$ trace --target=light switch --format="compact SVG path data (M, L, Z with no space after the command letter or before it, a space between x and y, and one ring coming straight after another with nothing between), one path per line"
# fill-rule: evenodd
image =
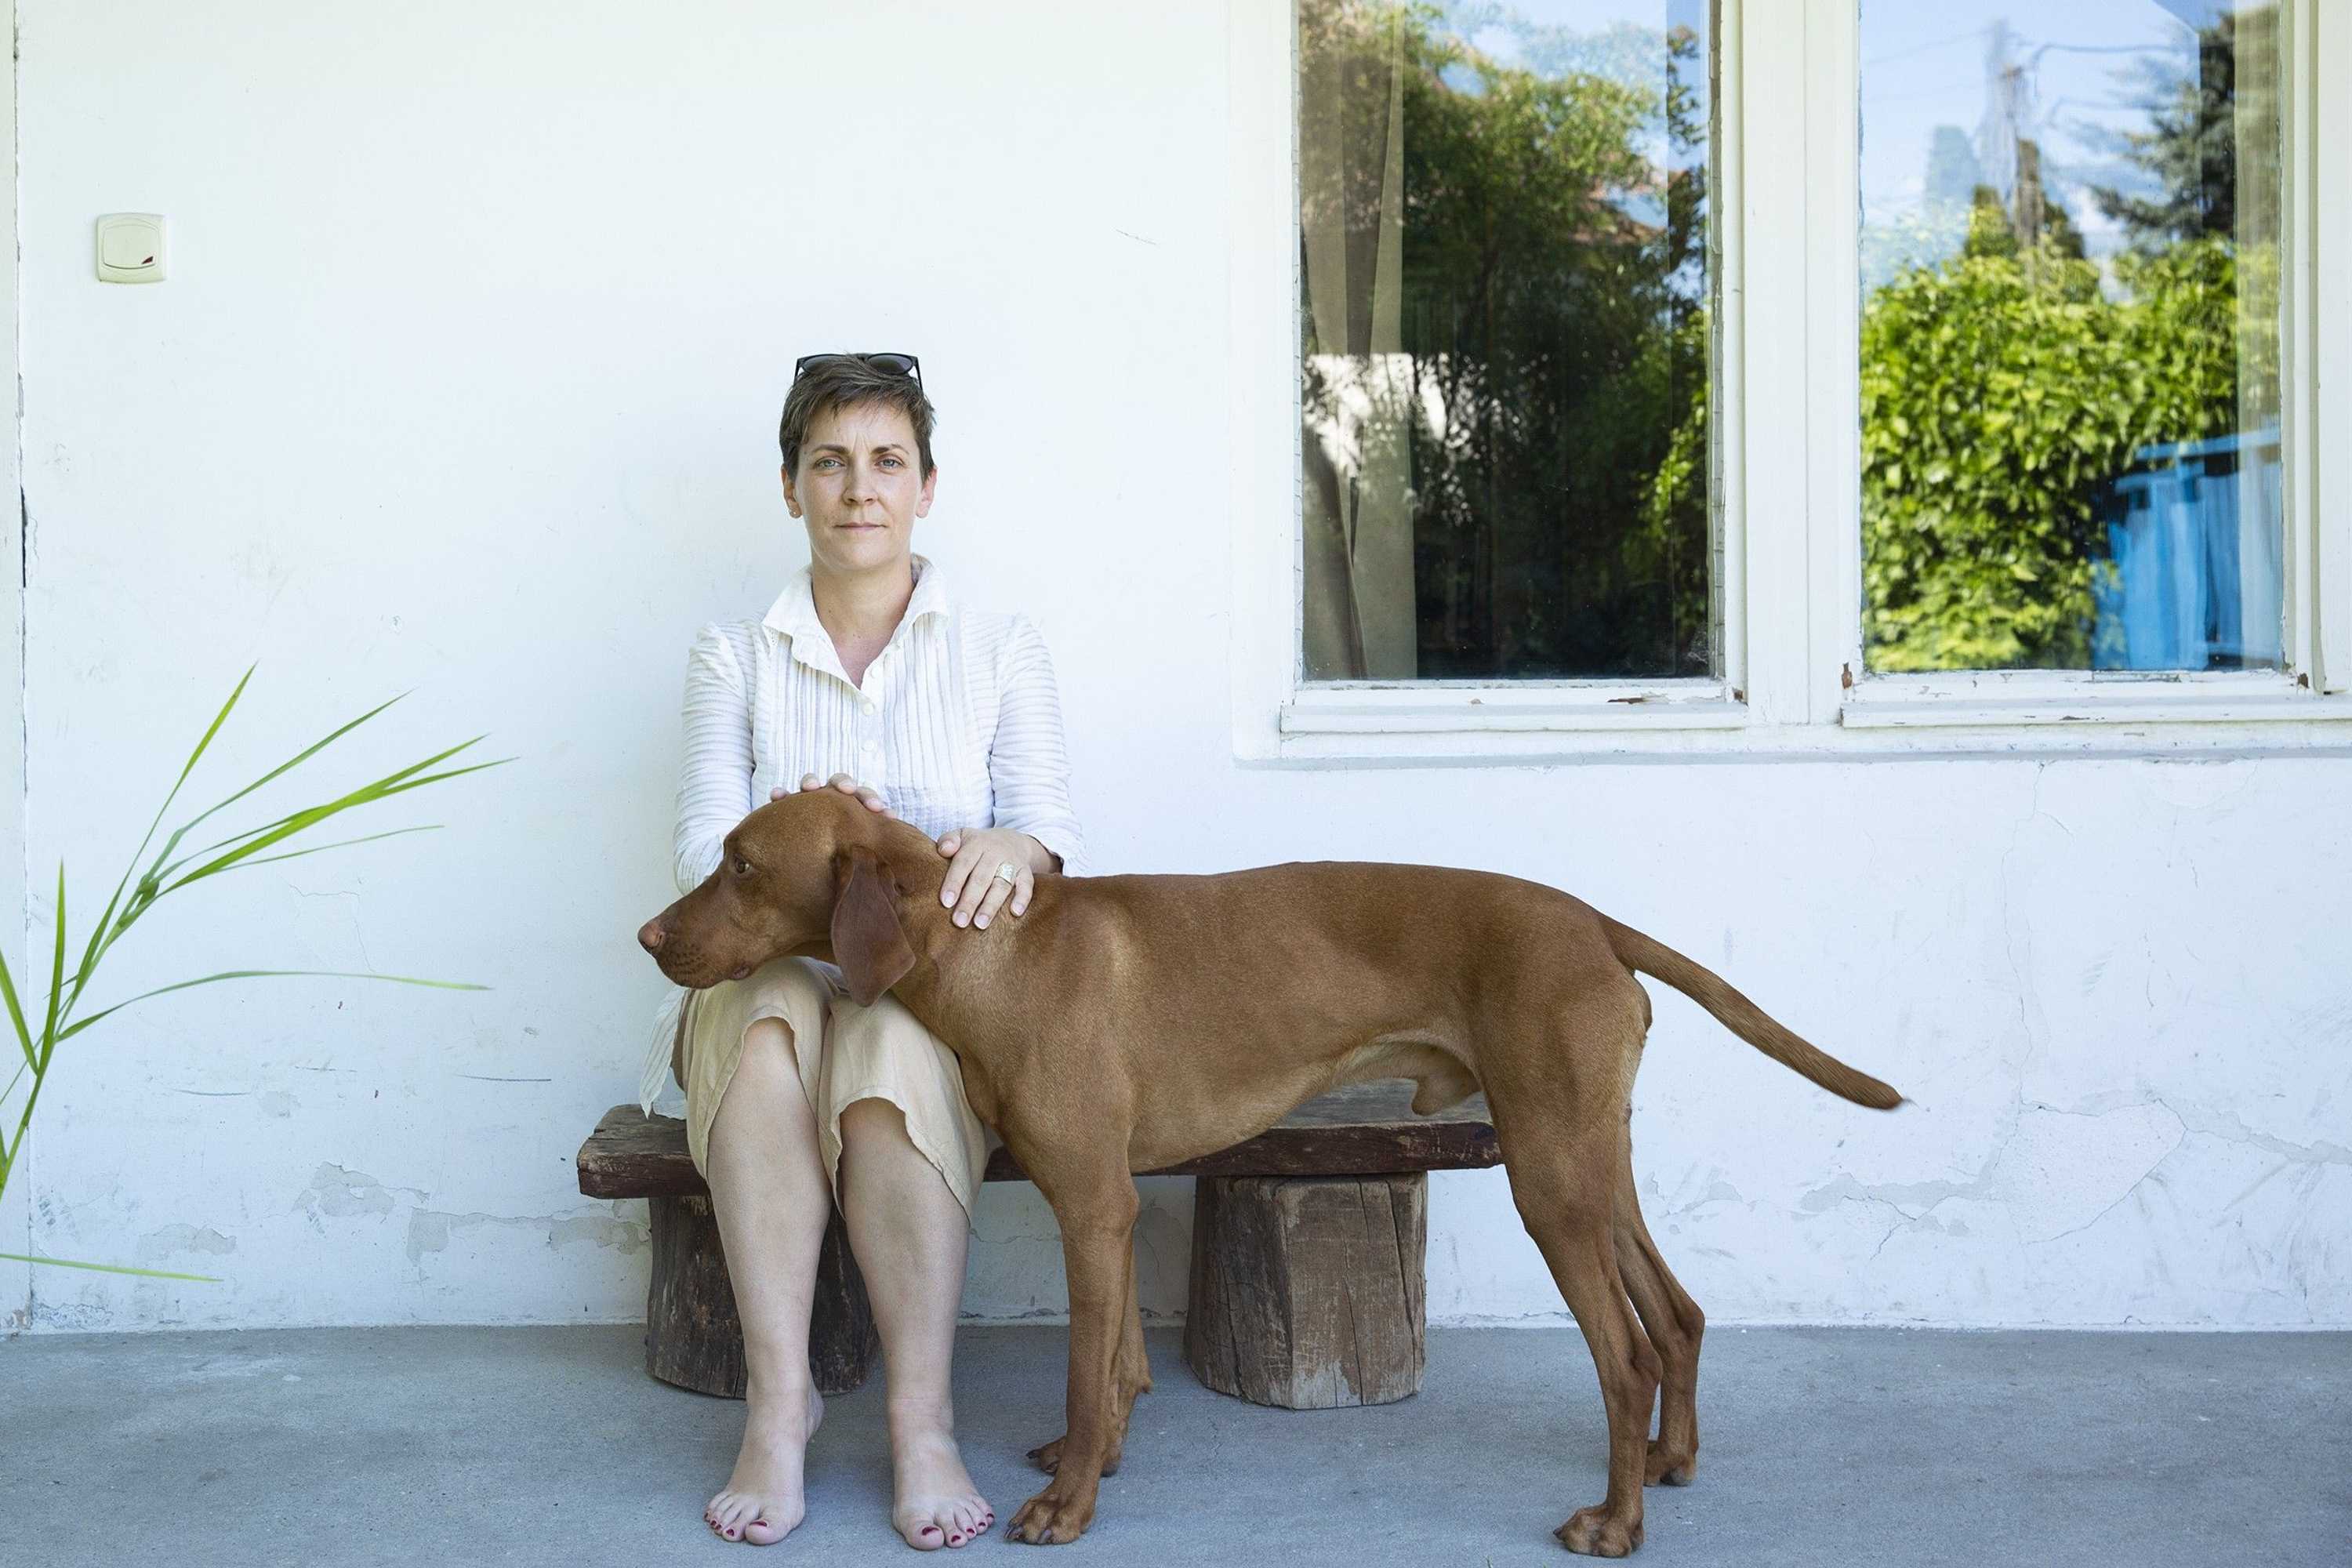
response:
M123 213L101 216L97 221L98 274L100 280L122 283L161 282L165 278L164 218L159 214Z

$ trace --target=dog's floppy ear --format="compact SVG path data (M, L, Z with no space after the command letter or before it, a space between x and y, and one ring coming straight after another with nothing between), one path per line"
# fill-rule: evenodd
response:
M896 896L878 859L870 850L855 849L845 852L836 869L836 897L831 921L830 944L854 999L862 1006L870 1006L913 967L915 957L898 918Z

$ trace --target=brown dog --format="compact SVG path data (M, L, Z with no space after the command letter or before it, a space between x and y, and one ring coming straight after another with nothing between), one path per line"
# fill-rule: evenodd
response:
M699 989L790 953L832 958L862 1004L889 989L960 1057L966 1095L1054 1207L1063 1232L1071 1315L1066 1434L1034 1455L1054 1479L1008 1521L1013 1540L1068 1542L1091 1523L1100 1476L1117 1466L1133 1399L1150 1385L1134 1287L1131 1231L1139 1207L1131 1176L1254 1137L1305 1100L1347 1081L1413 1078L1422 1114L1486 1089L1517 1206L1588 1342L1606 1399L1611 1458L1605 1500L1575 1512L1555 1533L1572 1551L1617 1557L1641 1544L1644 1482L1686 1482L1698 1447L1694 1389L1703 1317L1658 1254L1639 1214L1629 1159L1630 1094L1652 1011L1636 969L1686 992L1740 1037L1834 1093L1874 1109L1900 1104L1897 1092L1800 1039L1707 970L1555 889L1491 873L1391 864L1302 863L1213 876L1040 877L1028 912L982 931L955 928L938 898L942 859L923 833L827 789L759 806L728 836L720 868L639 931L671 981ZM1647 1435L1663 1388L1659 1437Z

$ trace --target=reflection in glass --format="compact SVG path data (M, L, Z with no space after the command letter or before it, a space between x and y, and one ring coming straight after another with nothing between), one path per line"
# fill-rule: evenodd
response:
M2053 0L2026 11L2000 0L1863 0L1862 427L1864 658L1878 671L2014 668L2186 670L2278 666L2282 654L2282 492L2279 418L2280 29L2275 0Z
M1714 661L1709 513L1707 174L1711 95L1705 0L1560 0L1403 6L1344 0L1298 0L1304 509L1304 669L1313 680L1706 675Z

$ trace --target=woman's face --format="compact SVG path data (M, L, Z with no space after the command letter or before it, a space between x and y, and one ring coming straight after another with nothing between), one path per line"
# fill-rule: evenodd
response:
M857 576L906 561L911 551L911 522L929 510L938 472L922 477L913 427L905 412L887 405L866 404L835 408L818 415L812 422L800 454L798 474L786 469L782 478L788 509L806 522L813 561L822 572Z

